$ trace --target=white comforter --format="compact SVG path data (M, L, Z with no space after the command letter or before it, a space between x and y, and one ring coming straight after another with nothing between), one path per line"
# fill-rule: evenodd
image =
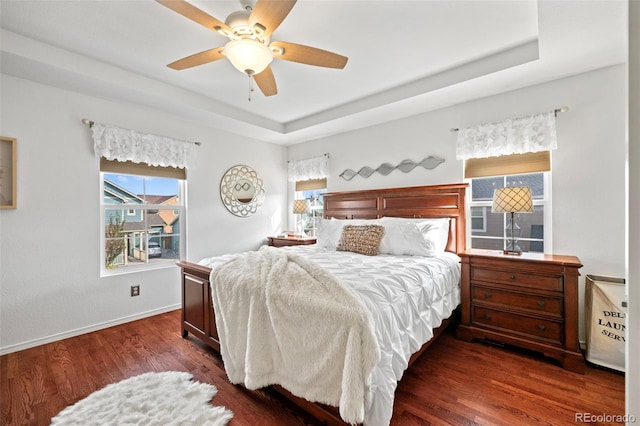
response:
M283 247L279 250L291 250L304 256L332 273L354 293L370 311L373 317L375 332L380 348L380 360L371 372L371 384L374 400L365 413L364 424L368 426L388 425L392 416L394 395L398 381L407 367L410 356L433 337L432 329L438 327L445 318L449 317L460 301L459 283L460 279L459 257L448 252L436 257L400 256L366 256L353 253L322 249L312 245L306 246ZM230 259L232 255L202 259L200 264L213 268Z
M379 350L371 314L355 295L332 274L303 256L287 251L265 246L259 250L240 254L211 271L212 296L220 342L220 349L227 375L233 384L243 384L250 389L258 389L277 383L293 393L308 400L340 407L340 415L346 422L354 424L363 422L365 410L371 403L371 372L379 360Z

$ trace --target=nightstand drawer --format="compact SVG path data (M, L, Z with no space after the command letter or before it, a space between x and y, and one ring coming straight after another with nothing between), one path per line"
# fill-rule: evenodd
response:
M547 297L541 295L517 293L499 289L477 286L472 286L472 303L478 303L486 305L494 305L497 307L503 306L512 310L536 312L555 317L562 318L563 312L563 299Z
M527 273L523 273L516 271L497 270L478 267L473 267L471 275L471 281L478 281L491 282L515 285L519 286L558 291L563 291L563 281L561 276L546 276Z
M510 313L481 307L475 306L473 308L472 321L475 325L498 330L503 332L515 334L522 334L532 338L550 343L561 345L563 340L563 323L559 322Z

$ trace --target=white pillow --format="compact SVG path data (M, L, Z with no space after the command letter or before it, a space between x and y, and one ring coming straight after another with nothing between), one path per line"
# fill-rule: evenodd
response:
M317 239L316 243L318 247L325 248L334 248L336 247L342 232L342 227L335 221L328 219L321 219L318 224L317 233L316 237Z
M433 243L435 254L440 254L445 252L448 241L449 233L449 228L450 218L438 218L436 219L424 219L418 222L417 224L425 239Z
M385 221L384 218L380 220L385 230L380 246L380 254L401 255L424 256L431 256L435 249L423 236L416 223L396 221Z
M449 228L449 218L436 218L432 219L420 218L413 219L411 218L383 217L380 221L385 228L385 236L382 241L380 251L384 253L399 255L408 255L431 256L442 253L445 251L448 240Z
M338 246L344 225L360 225L379 224L377 219L368 220L362 219L333 219L321 219L318 225L316 243L318 247L325 248L334 249Z

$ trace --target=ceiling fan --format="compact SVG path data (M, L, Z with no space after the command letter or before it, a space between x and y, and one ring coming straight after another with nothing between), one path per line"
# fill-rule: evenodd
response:
M293 43L278 41L270 42L270 36L287 16L295 4L297 0L258 0L255 4L250 0L240 0L243 10L232 13L222 22L184 0L155 0L160 4L197 23L230 39L224 47L218 47L188 56L167 65L171 69L181 70L209 63L225 58L229 59L235 68L253 78L264 95L269 96L277 94L277 86L270 64L274 58L316 66L343 69L348 61L347 57L321 49Z

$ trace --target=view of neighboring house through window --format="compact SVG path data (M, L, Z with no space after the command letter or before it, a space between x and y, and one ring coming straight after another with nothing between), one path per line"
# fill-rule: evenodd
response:
M515 213L514 234L516 241L515 249L527 252L544 252L545 235L545 212L549 213L547 205L549 201L548 192L548 172L524 174L476 178L470 179L471 195L470 209L471 221L471 246L474 248L502 250L508 248L508 242L511 238L511 223L510 214L491 212L493 193L496 188L519 186L531 187L534 209L534 213Z
M184 225L181 219L184 215L183 194L184 181L180 179L123 174L101 173L102 180L103 244L103 270L117 272L145 269L174 265L176 260L180 258Z

